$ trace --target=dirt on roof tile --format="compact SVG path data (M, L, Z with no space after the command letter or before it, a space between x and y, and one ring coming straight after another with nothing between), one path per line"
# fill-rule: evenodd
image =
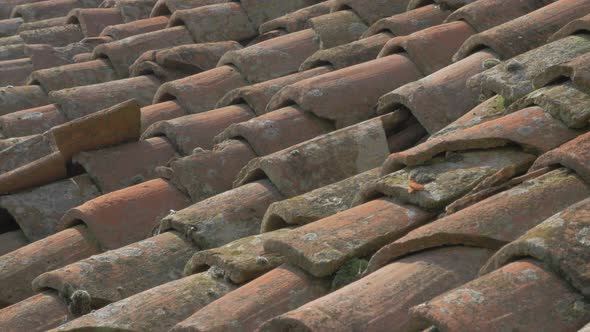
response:
M50 329L70 319L74 318L73 315L69 314L67 305L64 300L54 293L50 291L46 291L35 295L25 300L7 308L0 310L0 328L6 331L26 330L29 331L40 331Z
M76 63L59 66L53 66L49 68L34 71L28 78L28 83L34 86L40 86L46 93L71 88L108 82L120 78L112 68L106 59L98 59L80 63Z
M8 114L20 110L47 105L49 102L45 93L39 86L29 85L25 86L11 87L9 86L0 88L0 103L2 107L0 111L0 115Z

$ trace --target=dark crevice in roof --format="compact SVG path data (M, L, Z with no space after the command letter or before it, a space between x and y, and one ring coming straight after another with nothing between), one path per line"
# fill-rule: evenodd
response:
M15 219L6 209L0 207L0 234L6 233L12 231L19 230L20 228Z

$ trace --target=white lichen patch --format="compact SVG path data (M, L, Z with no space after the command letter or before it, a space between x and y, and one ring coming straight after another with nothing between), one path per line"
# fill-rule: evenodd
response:
M529 282L538 280L539 278L537 274L534 270L530 269L526 269L522 271L516 276L516 279L521 282Z
M317 240L318 236L316 233L308 233L304 235L303 238L304 241L313 241Z
M459 305L474 304L479 304L483 303L485 299L482 293L471 289L461 288L463 289L458 289L444 296L443 301L447 303L451 303Z
M576 240L580 243L586 246L590 246L590 227L585 227L576 233Z

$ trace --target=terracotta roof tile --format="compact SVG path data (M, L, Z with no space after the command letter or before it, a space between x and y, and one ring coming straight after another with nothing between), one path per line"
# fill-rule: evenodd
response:
M100 308L109 303L115 302L156 286L179 278L182 274L183 268L185 263L196 249L182 236L170 232L114 250L95 255L58 269L38 275L32 283L34 290L39 291L48 289L57 291L62 297L69 299L78 290L85 291L90 297L90 308L95 309ZM77 313L82 314L88 314L89 311Z
M52 292L49 291L37 294L25 300L7 308L0 310L0 328L6 331L16 331L20 330L35 331L43 331L51 328L74 316L68 312L67 305L64 300Z
M202 249L214 248L244 237L258 234L261 221L265 211L271 203L281 200L282 196L271 183L266 180L260 180L214 196L168 216L161 220L161 231L174 229L192 239L197 246ZM240 204L241 209L235 209L235 204Z
M396 258L412 252L445 245L466 245L496 249L502 245L514 240L529 229L560 210L587 197L590 193L590 187L574 175L569 173L565 170L557 170L537 178L479 202L465 209L417 229L393 243L384 247L373 256L369 268L372 272ZM546 203L539 205L534 203L541 199Z
M120 190L98 197L70 210L64 215L59 224L60 229L64 229L80 223L87 224L101 247L106 250L113 249L141 240L149 236L159 220L168 214L170 210L179 210L191 204L188 198L167 182L160 179L156 179Z
M269 32L273 30L283 30L289 33L305 29L308 21L311 18L327 14L330 13L332 0L328 0L294 11L285 15L263 23L260 25L259 30L261 34Z
M39 84L6 89L7 108L0 107L2 130L0 145L0 238L12 239L0 261L0 280L17 288L0 290L0 307L25 299L15 308L42 318L43 304L34 297L37 290L48 296L61 295L59 301L49 301L60 319L51 319L30 329L88 330L93 329L150 330L174 330L381 329L444 327L446 317L410 308L424 301L438 307L437 296L450 289L480 282L497 271L470 282L492 252L507 244L484 270L488 272L524 253L550 263L539 267L551 285L562 285L581 304L585 279L582 248L570 233L584 233L584 226L559 224L554 233L542 232L553 245L543 251L518 239L551 215L590 197L584 151L588 125L588 99L584 78L587 22L570 23L588 13L585 0L479 0L419 1L397 0L299 0L295 1L161 0L105 0L98 8L74 6L68 22L63 16L23 24L21 20L2 22L7 37L1 40L0 76L17 84ZM546 308L512 299L516 293L493 288L493 301L478 304L483 316L495 313L494 303L510 302L504 307L520 313L524 327L535 313L550 317ZM567 323L574 330L590 319L582 314ZM21 316L6 313L6 326L15 327ZM417 320L431 320L426 325L408 325L411 315ZM532 279L528 286L532 293L544 286ZM517 316L497 320L512 327ZM468 329L487 323L464 321ZM132 97L135 101L103 110Z
M482 48L490 48L500 55L503 59L507 59L535 48L543 45L552 34L571 21L586 14L590 8L590 2L583 0L568 0L564 1L559 1L549 4L530 13L470 37L463 45L454 58L458 60L465 57Z
M99 6L102 0L56 0L54 1L43 1L19 5L12 10L11 17L22 17L25 22L37 21L41 20L66 16L71 9L78 8L94 8Z
M489 274L439 296L423 305L415 307L412 311L413 316L422 319L414 322L416 328L427 327L433 325L444 330L452 330L466 328L484 330L493 330L505 328L513 328L539 330L575 330L587 322L590 317L589 303L579 294L571 290L565 282L536 262L529 260L519 260Z
M428 221L434 215L417 207L400 204L386 198L372 201L301 227L265 241L264 246L266 251L284 256L286 261L293 265L299 266L309 273L317 277L326 277L334 273L348 260L354 257L364 257L371 254L382 246L398 238L402 235ZM392 219L392 215L398 216Z
M240 288L213 302L177 325L170 331L217 331L238 328L248 330L254 330L265 321L277 315L284 313L325 294L328 289L328 281L311 277L304 272L287 265L283 265Z
M143 140L105 149L83 152L77 155L73 159L73 163L81 165L103 194L128 187L132 185L156 178L155 167L164 165L171 159L177 155L174 146L164 138L155 137L147 140Z
M13 287L7 288L3 288L0 292L0 303L13 304L34 295L31 287L31 283L34 278L42 273L55 269L74 262L99 252L98 248L91 240L92 235L86 226L79 225L74 227L29 244L1 257L3 268L0 272L0 278L6 282L10 282ZM27 260L21 259L27 256Z
M468 281L475 277L479 268L491 254L490 250L455 246L426 251L399 260L373 273L366 277L328 295L306 304L294 310L266 322L259 330L264 331L273 331L298 328L305 330L387 330L394 324L396 329L407 330L409 318L406 312L409 308L435 296L448 289Z
M242 238L217 248L202 251L195 253L187 263L184 271L185 275L190 275L214 268L217 273L222 274L224 278L236 284L243 284L260 276L283 263L283 258L279 255L265 251L263 247L263 243L270 239L276 238L289 232L287 230L278 230L276 231Z
M189 195L195 203L204 199L223 192L232 188L232 184L235 177L246 164L252 159L257 156L247 143L239 140L229 140L217 145L211 150L197 150L191 155L171 162L169 168L162 170L161 176L168 179L173 183L181 190Z
M170 329L177 323L185 319L208 304L223 296L234 289L235 285L213 276L208 272L204 272L173 281L153 288L120 301L113 303L71 322L67 323L52 331L72 331L82 328L99 328L128 329L140 331L151 330L159 330L164 331Z

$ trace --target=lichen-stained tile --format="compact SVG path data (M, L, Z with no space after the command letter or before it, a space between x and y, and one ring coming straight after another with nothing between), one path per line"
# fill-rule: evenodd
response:
M169 214L170 210L181 210L190 204L189 199L172 185L161 179L156 179L120 190L98 197L70 210L64 215L59 224L60 229L64 229L80 223L86 223L103 250L114 249L146 238L157 224L160 219Z
M26 58L22 58L16 60L0 61L0 86L23 85L26 79L33 69L30 59ZM0 57L2 53L2 50L0 50Z
M582 129L586 127L590 124L590 110L587 105L590 105L590 95L579 89L571 82L566 82L562 84L553 85L537 90L511 105L508 109L508 112L516 108L526 107L532 105L537 105L541 107L548 113L560 120L569 127Z
M177 156L174 146L164 138L155 137L149 139L125 144L114 147L80 153L73 158L73 163L81 165L89 176L90 176L104 194L156 178L155 167L164 165L171 159Z
M85 38L81 40L63 47L55 47L45 44L41 44L25 45L25 53L30 59L33 65L33 70L37 70L75 63L75 57L79 54L91 52L94 47L98 45L112 41L112 37L95 37L91 38ZM28 79L26 84L30 84ZM89 61L93 59L88 59Z
M398 170L404 166L421 165L439 153L477 149L486 149L515 144L532 153L539 154L546 152L578 136L583 131L570 128L557 119L553 117L538 106L534 106L520 110L502 117L479 124L462 130L458 130L442 136L435 137L413 148L390 156L383 166L383 175Z
M0 88L0 105L3 105L0 109L0 115L3 115L17 111L41 106L49 104L47 96L41 87L37 86L20 86L16 87L4 87Z
M209 70L215 68L220 59L226 52L238 50L242 48L240 44L234 41L226 41L224 42L208 43L188 45L183 45L160 50L150 50L141 55L130 67L130 75L135 76L146 75L153 72L160 77L162 73L166 81L172 80L172 76L176 75L175 79Z
M190 33L194 42L198 43L228 40L243 41L257 36L257 27L250 20L241 3L230 2L220 4L198 7L193 9L181 10L176 11L170 18L169 27L184 26Z
M267 106L274 94L284 87L297 82L324 74L331 70L327 67L319 67L313 69L281 77L263 82L234 89L230 91L217 102L216 108L221 108L226 106L235 105L246 104L258 115L266 114Z
M319 188L298 196L274 203L268 208L263 220L261 228L261 233L263 233L290 226L304 225L343 211L349 209L356 194L360 189L363 184L375 180L379 177L380 169L376 168L332 184Z
M68 24L57 26L34 30L20 31L19 36L25 44L46 44L57 47L67 46L68 44L77 42L83 39L84 35L79 25L75 24Z
M568 78L579 88L587 90L590 86L590 53L586 53L581 55L570 61L560 64L552 66L545 70L534 78L533 83L536 88L540 88L551 83L558 81L563 78Z
M381 331L393 329L405 332L409 318L406 312L409 308L474 278L479 268L492 253L485 249L455 246L422 252L399 260L371 274L328 295L306 304L297 309L277 317L267 322L261 327L261 331L276 331L289 329L349 331Z
M373 253L382 246L398 238L409 231L423 224L433 217L433 213L421 209L414 206L399 204L389 198L381 198L287 232L264 242L264 247L267 252L273 253L283 256L288 263L300 267L315 277L326 277L336 272L347 261L355 257L364 257Z
M116 25L106 27L101 33L100 36L108 36L116 40L120 40L136 35L157 31L166 28L169 22L169 18L166 16L159 16L157 17L147 18L127 23Z
M77 291L84 291L90 298L90 309L96 309L159 285L181 278L185 262L189 259L196 249L190 242L181 235L169 232L117 249L98 254L52 271L41 274L32 281L34 291L41 291L47 289L55 290L64 298L69 299ZM91 311L77 310L71 310L73 314L82 315ZM73 306L77 305L74 301Z
M66 23L79 25L85 37L95 37L99 36L103 29L108 26L124 23L121 13L119 8L98 8L84 9L76 8L68 13Z
M345 68L299 82L284 88L271 99L267 108L272 111L285 106L295 104L305 111L313 113L318 117L334 121L336 127L341 128L367 119L375 115L374 107L379 97L388 92L406 83L419 79L422 75L416 66L406 54L401 53Z
M185 319L208 304L223 296L236 288L233 284L215 276L214 272L203 272L161 285L109 305L56 328L53 332L75 331L82 328L98 329L102 328L109 329L118 329L134 331L166 331L179 322Z
M18 28L24 23L23 19L19 17L15 18L7 19L0 20L0 38L9 37L14 35L18 32Z
M216 142L232 139L240 139L246 141L258 156L264 156L273 153L301 142L321 135L334 130L330 122L324 120L316 117L312 114L303 111L296 107L286 107L275 111L267 113L244 122L231 124L215 138Z
M425 303L411 309L413 331L418 331L433 325L441 331L469 330L494 331L509 329L536 331L574 331L583 326L590 318L590 303L574 290L558 275L549 270L537 261L526 259L520 259L493 272L443 294Z
M230 2L230 0L158 0L153 7L150 15L151 17L164 16L168 16L178 10L197 8L197 7Z
M66 16L62 16L64 17L59 17L48 19L37 21L27 22L23 22L19 27L17 32L22 32L24 31L40 29L50 27L62 25L66 24ZM40 1L33 1L36 2L42 2Z
M540 46L546 43L548 38L554 33L566 24L575 19L583 16L590 11L590 1L584 0L567 0L554 2L520 17L472 36L463 45L454 57L455 60L462 59L483 48L489 48L496 52L503 59L508 59Z
M50 291L47 291L33 296L26 300L6 308L0 311L0 328L4 331L16 332L21 331L39 332L48 330L74 317L68 311L68 307L65 301L56 294Z
M152 9L156 2L156 0L128 0L108 1L109 0L101 2L100 8L117 8L120 12L125 22L130 22L142 19L148 18L150 14Z
M267 320L275 316L296 308L327 293L329 288L329 280L313 278L297 268L287 265L283 265L220 298L197 312L184 321L176 325L171 331L216 331L241 330L255 330Z
M194 43L188 31L185 27L179 26L132 36L97 46L93 52L95 58L107 58L110 62L120 77L129 77L129 68L141 54L152 49L158 49Z
M282 257L276 254L266 252L263 247L263 243L267 240L284 234L287 230L278 230L276 231L242 238L217 248L202 251L195 253L187 263L184 271L185 275L189 275L209 270L213 270L235 284L243 284L252 280L277 267L283 263Z
M260 35L275 30L281 30L290 33L305 29L309 19L315 17L327 14L331 11L331 3L335 0L328 0L294 11L282 16L265 22L260 25L259 29Z
M2 160L2 164L0 166L0 173L4 173L11 170L32 162L56 151L56 148L51 143L51 137L48 135L34 135L14 144L8 148L0 152L0 156Z
M385 43L391 38L388 34L382 33L346 44L327 49L319 50L305 60L300 67L299 71L305 71L322 66L330 65L333 69L340 69L365 62L375 59Z
M55 91L82 86L97 84L115 80L120 78L105 59L97 59L90 61L59 66L54 66L44 69L34 71L28 78L28 83L42 87L45 92Z
M351 9L369 25L373 24L380 19L386 17L401 13L406 11L409 0L403 0L399 1L395 0L377 0L373 1L359 0L335 0L332 4L332 10L333 12L341 10Z
M520 257L532 257L543 262L559 275L567 281L580 293L586 297L590 292L590 282L588 278L588 233L590 221L589 208L590 200L586 199L554 215L530 230L519 238L500 249L482 269L481 274L488 273Z
M574 174L565 169L559 169L526 182L476 203L466 208L414 230L398 240L380 249L371 259L369 266L369 271L373 271L404 255L426 249L449 245L464 245L487 248L496 249L513 240L544 220L554 214L590 195L590 187Z
M173 229L189 237L199 248L206 249L215 248L241 238L259 233L261 220L268 206L272 203L284 198L268 180L259 180L222 193L192 205L182 210L169 215L162 219L160 229L162 231Z
M359 16L357 16L352 10L342 10L328 14L312 18L309 20L309 24L316 34L321 49L326 49L358 40L361 36L368 28Z
M150 104L160 85L160 81L153 76L143 76L97 84L54 91L49 94L49 98L65 116L68 120L72 120L95 113L100 110L128 100L132 98L141 106L145 106Z
M217 109L207 112L189 115L170 120L162 121L158 122L151 126L143 133L142 138L165 136L182 155L191 155L194 148L211 149L214 147L213 141L214 137L219 134L226 128L235 123L246 121L254 117L253 111L246 106L240 105L234 105Z
M456 51L469 36L473 35L476 31L465 22L459 21L439 25L418 31L406 36L401 36L393 38L387 42L379 54L379 58L397 53L401 51L406 52L424 75L429 75L451 64L451 58Z
M212 150L200 150L194 151L192 155L172 161L168 168L162 169L161 177L168 179L181 190L189 195L194 202L198 202L204 199L223 192L232 188L233 179L250 160L257 156L247 143L239 140L228 140L216 145Z
M24 42L22 38L20 36L16 35L15 36L11 36L2 38L0 40L0 44L1 46L5 46L19 44L23 44Z
M508 0L479 0L466 5L453 12L447 19L447 21L465 21L478 32L482 32L503 23L510 21L535 10L554 1L551 0L520 0L516 1Z
M234 66L249 83L259 83L297 72L301 63L318 49L318 44L314 30L307 29L305 30L293 33L256 44L240 50L232 51L225 53L219 62L219 66L227 65Z
M166 101L174 100L188 113L199 113L208 111L214 109L215 105L219 99L228 92L236 88L248 85L248 82L243 78L238 70L231 66L222 66L175 81L164 83L158 90L154 98L154 104Z
M61 267L100 252L97 246L92 241L92 235L85 225L79 225L30 244L0 257L2 268L0 272L0 279L3 283L13 285L9 287L3 287L0 291L0 303L10 304L18 302L34 295L30 284L34 278L42 273Z
M271 3L263 0L242 0L241 4L249 18L256 27L257 28L263 23L273 19L277 18L301 8L307 7L321 2L323 0L278 0Z
M10 195L0 196L0 207L4 209L14 218L20 229L26 236L29 240L34 241L44 238L58 231L59 221L68 210L100 195L100 191L92 182L88 175L80 175L72 178L55 182L26 191Z
M387 123L391 120L386 117L381 117L329 133L263 157L256 158L241 170L234 183L236 187L261 178L268 178L285 197L293 197L309 191L344 179L357 174L377 167L389 152L387 141L387 131L395 127L395 124L390 127Z
M499 94L509 101L513 101L523 97L534 90L533 84L535 79L546 71L554 66L567 62L577 57L590 51L590 35L586 34L582 34L568 37L549 43L503 62L473 77L469 80L468 85L473 88L478 87L481 92L485 95Z
M559 147L540 156L535 162L531 169L533 171L549 166L560 165L573 170L582 178L587 182L590 183L590 156L588 155L590 151L590 134L584 134Z
M30 242L26 237L24 233L20 230L14 230L16 231L11 231L0 234L0 257L15 250L25 246L29 244Z
M456 152L445 157L436 157L419 166L410 166L396 172L388 174L367 185L358 193L354 203L356 204L369 201L375 197L388 196L427 209L439 210L466 194L484 180L507 168L512 169L515 174L521 174L534 162L535 156L517 149L508 147L481 151L482 150Z
M418 120L431 134L436 132L455 120L477 105L479 101L479 91L473 88L469 89L466 85L467 79L484 70L482 63L488 60L494 60L497 56L492 52L483 50L446 67L422 79L404 85L383 96L379 100L377 112L381 114L402 107L408 108ZM459 93L463 97L459 99L455 98Z
M24 51L25 47L23 42L23 44L12 44L0 46L0 65L3 69L9 65L8 60L21 60L26 57Z
M392 34L394 36L404 36L442 23L452 11L433 4L429 4L403 13L399 13L390 17L384 18L372 24L369 28L363 35L364 38L374 35L384 33L384 32Z
M71 9L78 8L97 8L101 4L102 0L56 0L54 1L44 1L19 5L14 8L11 14L11 17L22 17L25 22L39 21L41 20L59 17L65 17Z

